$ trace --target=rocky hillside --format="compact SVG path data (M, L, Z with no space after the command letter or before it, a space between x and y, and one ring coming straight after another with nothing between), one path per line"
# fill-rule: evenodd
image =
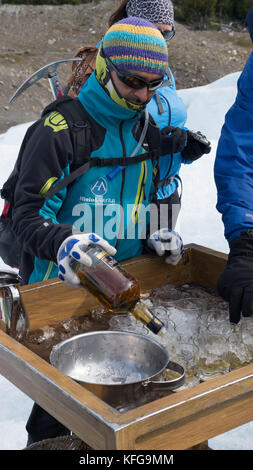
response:
M47 64L63 58L70 58L82 44L96 44L108 27L108 19L112 11L118 3L113 0L96 0L91 3L75 6L66 5L58 6L0 5L0 133L6 131L10 126L37 119L45 105L52 101L52 95L46 78L42 80L28 90L12 105L8 104L9 99L22 82L38 69ZM180 24L176 24L176 35L169 45L170 66L175 76L178 89L193 87L209 83L227 74L241 70L252 48L249 36L246 32L235 32L193 31ZM64 85L71 69L70 65L61 65L58 71Z

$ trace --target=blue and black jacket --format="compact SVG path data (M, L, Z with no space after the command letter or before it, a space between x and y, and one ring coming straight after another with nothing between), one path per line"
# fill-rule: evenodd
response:
M221 212L223 221L225 228L225 236L229 243L236 237L240 236L241 232L253 229L253 52L251 54L238 81L238 92L235 102L226 114L224 123L218 145L216 159L214 169L215 180L218 192L217 210Z
M117 248L116 260L120 260L140 255L143 251L143 241L148 223L145 210L154 197L154 184L155 162L149 159L123 168L111 182L106 176L111 170L111 166L93 167L85 174L76 179L71 185L60 190L46 201L43 197L51 187L69 175L74 157L71 136L67 123L59 112L53 112L37 122L31 127L31 136L24 145L24 151L21 162L20 173L16 187L12 217L14 230L18 237L23 249L21 258L20 273L25 284L45 280L57 276L58 270L56 261L58 249L63 240L73 233L73 229L77 231L96 232ZM100 157L101 159L119 157L128 158L137 146L138 139L134 134L140 120L135 111L125 109L113 102L92 74L78 97L89 119L91 132L90 141L90 158ZM142 153L147 152L143 146ZM144 213L139 212L144 208Z

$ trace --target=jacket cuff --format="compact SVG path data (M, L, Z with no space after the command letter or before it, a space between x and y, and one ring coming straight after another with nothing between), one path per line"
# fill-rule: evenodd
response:
M229 260L233 258L234 256L238 256L253 257L253 232L252 230L248 230L241 233L239 237L234 238L230 243L230 249Z

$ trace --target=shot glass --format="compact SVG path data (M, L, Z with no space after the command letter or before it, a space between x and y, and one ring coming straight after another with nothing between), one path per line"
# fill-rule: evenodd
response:
M229 310L229 305L227 301L225 301L219 297L211 297L213 298L209 298L207 302L209 311L210 310L224 311L228 312Z
M168 318L175 323L176 326L183 321L190 322L194 320L198 320L199 321L200 316L200 312L199 310L195 308L191 308L181 307L177 305L175 306L173 305L168 308Z
M218 323L220 322L224 322L225 320L229 322L229 314L228 310L224 309L212 308L213 309L209 309L207 314L206 321L207 325L214 322Z
M177 301L174 302L174 307L182 309L186 311L186 313L190 311L191 316L195 316L197 320L198 320L200 324L204 324L206 323L206 319L208 308L209 300L203 297L198 297L194 298L186 299L181 299Z
M193 342L189 343L185 342L181 342L171 358L172 360L177 362L185 368L185 384L174 391L178 391L176 392L192 387L200 382L198 366L199 349L197 345Z
M166 329L167 327L168 329L169 319L169 312L167 308L163 306L158 306L160 307L153 307L152 309L152 313L162 321Z
M241 331L239 334L235 333L230 336L228 340L228 344L229 350L228 356L230 365L230 370L234 370L242 367L250 362L253 358L253 351L247 343L247 339L246 336L248 332L244 336ZM252 339L251 342L252 344Z
M247 329L243 329L242 332L242 344L246 347L248 356L248 361L251 362L253 361L253 330Z
M230 365L228 355L229 350L228 348L228 344L224 336L215 334L210 334L209 332L203 333L199 337L198 346L199 344L199 356L198 360L199 376L201 381L206 381L224 374L228 373L230 369Z
M176 332L175 326L172 321L168 321L167 326L167 328L162 336L156 335L154 335L156 340L162 344L167 350L169 354L170 359L174 356L180 345L181 338L177 331Z
M242 328L242 330L247 330L252 331L253 334L253 316L248 317L244 317L242 316L240 321Z
M230 319L226 319L217 322L213 321L208 324L207 325L207 332L209 332L211 336L212 335L222 335L226 338L231 338L231 336L236 336L234 337L239 339L237 340L240 341L241 339L242 330L241 328L241 324L233 324L228 320Z
M181 338L181 342L191 342L198 336L199 330L201 323L198 314L195 309L183 309L176 307L171 307L169 310L169 320L174 322L176 331Z
M135 319L131 314L118 314L120 315L115 315L109 319L109 329L114 330L123 331L127 331L140 334L145 336L149 334L150 332L148 328L140 322Z
M179 308L186 309L191 309L196 310L196 315L197 315L202 311L207 309L208 305L208 300L204 298L185 298L174 301L173 304L174 306Z

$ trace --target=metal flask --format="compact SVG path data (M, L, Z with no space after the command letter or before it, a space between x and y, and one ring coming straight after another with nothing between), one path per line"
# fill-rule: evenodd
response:
M29 330L29 323L27 315L20 294L18 285L21 279L19 275L12 272L8 272L0 271L0 319L6 326L6 333L15 339L19 341L23 340L26 336Z

